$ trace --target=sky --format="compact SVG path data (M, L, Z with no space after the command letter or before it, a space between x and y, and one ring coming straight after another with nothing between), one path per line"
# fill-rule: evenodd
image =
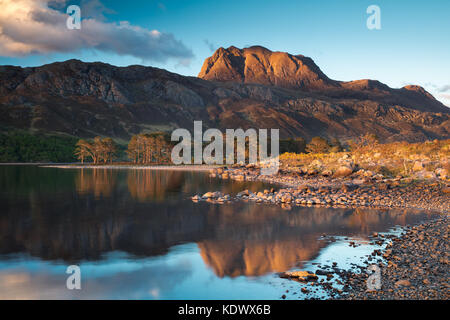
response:
M199 72L204 60L220 47L235 46L239 48L260 45L274 51L282 51L311 57L329 78L340 80L375 79L397 88L409 84L420 85L449 107L450 104L450 0L425 1L405 0L317 0L229 0L225 1L197 0L184 1L164 0L0 0L0 65L38 66L43 64L75 58L85 61L100 61L120 66L139 64L163 68L183 75L196 76ZM66 9L71 5L78 5L81 10L81 29L68 29ZM381 29L368 29L366 20L373 14L365 12L370 5L377 5L380 9Z

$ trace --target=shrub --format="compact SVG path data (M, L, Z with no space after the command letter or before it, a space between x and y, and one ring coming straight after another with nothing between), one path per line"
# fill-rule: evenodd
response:
M305 139L304 139L300 137L293 139L294 138L284 139L280 139L279 144L280 149L280 153L287 153L285 152L294 153L304 153L306 148L306 143Z
M325 153L329 152L330 148L330 145L327 140L321 137L315 137L311 139L311 141L306 146L306 151L310 153Z

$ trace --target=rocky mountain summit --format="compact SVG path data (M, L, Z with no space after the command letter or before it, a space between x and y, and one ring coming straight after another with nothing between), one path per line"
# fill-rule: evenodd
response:
M273 52L261 46L257 46L241 49L232 46L228 49L220 48L210 57L206 59L198 76L203 79L224 82L253 83L311 92L317 91L329 97L345 97L383 101L387 103L397 103L425 111L445 112L449 109L444 106L423 88L415 85L409 85L399 89L393 89L376 80L365 79L346 82L329 79L311 59L302 55L293 55L283 52Z
M277 86L294 89L315 89L320 90L338 87L339 83L328 78L313 61L312 59L301 55L294 56L284 52L273 52L263 47L255 46L249 48L241 49L232 46L228 49L220 48L209 58L206 59L200 72L198 77L203 79L210 80L250 83L257 83L265 85Z
M187 77L156 68L136 65L125 67L118 67L103 63L87 63L77 60L71 60L35 67L24 68L12 66L0 66L0 126L17 128L48 133L62 133L80 137L109 136L119 139L126 139L139 132L170 131L177 127L193 130L193 120L202 120L204 127L227 128L280 128L281 137L302 136L307 139L317 135L330 138L348 139L368 132L377 134L383 141L405 140L410 141L450 138L450 110L419 86L408 86L398 89L393 89L375 80L362 80L343 82L329 79L311 59L303 56L271 51L261 47L241 48L218 49L211 57L206 60L198 77Z

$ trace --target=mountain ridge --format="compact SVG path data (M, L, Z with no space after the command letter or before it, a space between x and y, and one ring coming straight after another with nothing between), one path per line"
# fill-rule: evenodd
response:
M254 46L241 49L232 46L226 49L222 47L216 50L213 55L205 60L198 77L207 80L223 82L255 83L259 84L278 86L293 89L308 91L320 91L325 94L328 90L334 96L340 92L344 95L349 95L345 90L356 91L374 91L398 94L405 91L415 92L415 99L420 95L429 99L428 104L432 104L434 111L445 111L446 106L437 100L421 86L415 85L408 85L397 89L391 88L378 80L366 79L347 81L340 81L331 79L324 74L311 58L300 55L292 55L285 52L273 51L261 46Z
M267 81L279 81L277 85L242 81L242 77L233 79L233 68L227 76L231 81L213 80L184 76L162 69L137 65L118 67L100 62L88 63L73 59L35 67L0 66L0 125L45 133L59 133L88 138L98 135L127 140L131 135L143 132L168 131L180 127L192 130L194 120L202 120L205 128L279 128L282 137L302 136L307 139L318 135L329 138L349 139L367 132L377 134L382 141L442 139L450 138L450 110L420 87L414 85L394 90L375 80L360 80L348 82L336 82L321 74L313 75L315 69L309 60L303 60L302 64L309 63L308 72L299 74L307 77L285 82L269 77ZM257 80L260 73L254 72L253 77ZM292 87L293 83L304 87ZM268 57L270 52L264 51Z

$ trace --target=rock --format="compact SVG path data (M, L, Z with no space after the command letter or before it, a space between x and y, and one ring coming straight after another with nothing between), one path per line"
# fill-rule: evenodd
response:
M221 192L217 191L213 193L213 197L216 198L221 197L223 194Z
M206 193L201 197L204 198L212 198L214 197L214 193L212 192L208 192Z
M410 286L411 284L409 280L400 280L395 283L395 287L404 286Z
M369 170L368 170L364 172L364 176L367 177L371 177L375 175L375 173Z
M244 190L238 193L237 196L240 197L245 196L249 196L249 190L247 189L245 190Z
M315 159L317 160L313 160L310 165L313 167L320 167L324 164L323 163L321 160Z
M413 166L412 170L416 172L418 171L422 171L424 169L424 165L423 162L419 161L415 161L414 165Z
M202 198L205 199L218 198L222 196L222 193L218 191L214 192L208 192L203 195Z
M439 176L440 178L444 180L448 178L448 170L444 168L439 168L435 170L435 174Z
M386 183L383 183L378 185L378 190L382 190L384 191L390 189L390 185Z
M285 203L289 203L292 202L292 196L289 194L285 194L287 195L283 195L281 198L281 202Z
M415 175L418 179L434 179L436 178L436 174L435 173L430 171L422 170L423 171L416 172Z
M391 255L392 251L393 250L386 250L386 251L383 255L384 258L387 258Z
M351 167L347 166L342 166L338 168L334 174L335 177L346 177L352 174L353 173L353 169Z
M291 272L285 272L281 274L280 273L280 277L285 278L295 278L301 281L316 280L318 279L317 275L311 272L307 271L293 271Z
M327 275L332 274L332 271L328 271L320 269L316 270L316 275Z

